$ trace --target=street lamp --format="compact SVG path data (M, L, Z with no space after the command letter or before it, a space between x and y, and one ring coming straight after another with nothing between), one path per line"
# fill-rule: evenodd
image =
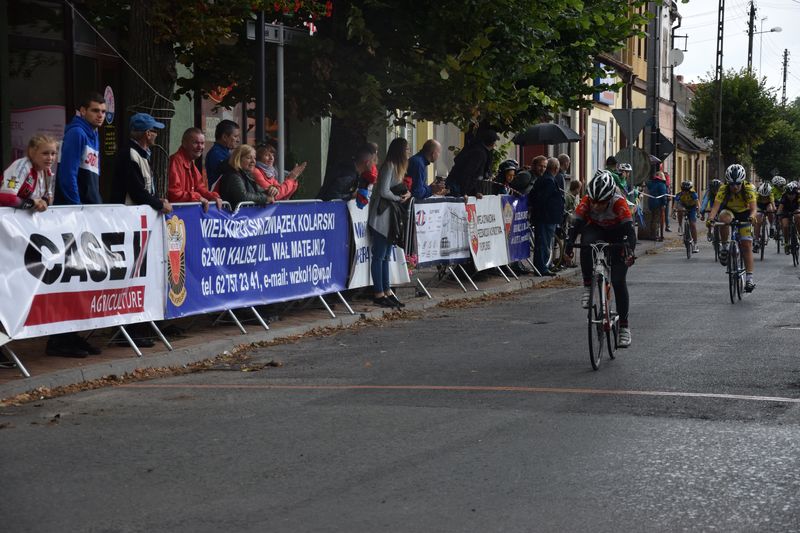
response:
M763 28L763 22L768 18L764 16L761 20L761 31L754 33L762 36L759 39L759 76L761 75L762 71L763 42L763 33L779 32L783 31L781 27L774 27L768 30L764 31Z

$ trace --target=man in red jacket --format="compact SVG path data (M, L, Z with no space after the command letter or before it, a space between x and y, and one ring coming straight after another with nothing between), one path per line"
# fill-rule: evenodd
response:
M168 182L168 200L173 203L184 202L201 202L204 212L208 210L209 201L214 201L218 209L222 209L222 201L218 193L209 191L205 180L194 162L202 156L205 144L205 138L201 129L192 127L186 130L183 135L181 145L177 151L169 157Z

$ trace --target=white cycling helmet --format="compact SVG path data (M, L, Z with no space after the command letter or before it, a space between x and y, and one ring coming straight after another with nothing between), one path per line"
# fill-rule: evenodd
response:
M594 201L600 202L608 200L613 197L616 190L616 185L613 177L609 171L602 169L596 172L592 180L587 187L587 193L590 199Z
M787 182L786 179L780 176L776 176L772 178L772 185L776 187L781 188L785 187Z
M617 167L619 171L626 171L630 172L632 171L632 167L630 164L626 163L620 163Z
M758 190L758 194L763 197L770 196L772 192L772 187L769 182L765 181L759 186Z
M798 188L800 188L800 186L796 181L792 181L787 184L784 190L785 193L790 193L788 194L796 193L798 192Z
M746 180L746 172L743 166L739 164L731 164L726 170L725 175L727 183L731 185L739 185L743 184Z

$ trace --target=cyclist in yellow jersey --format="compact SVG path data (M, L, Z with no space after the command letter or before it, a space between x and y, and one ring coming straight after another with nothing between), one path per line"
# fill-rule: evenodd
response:
M706 225L711 226L719 215L719 221L727 224L735 219L741 222L755 223L757 212L757 193L755 187L746 180L745 168L738 164L733 164L728 167L725 174L726 183L720 187ZM746 281L745 288L746 292L752 292L756 286L753 280L754 263L752 245L752 226L739 227L739 244L745 265L746 275ZM723 266L727 265L728 256L727 249L730 232L729 226L720 226L720 233L721 246L719 257L720 262Z
M761 231L761 227L764 222L765 213L770 225L770 234L774 235L773 227L774 223L775 204L773 200L773 189L771 185L767 180L759 185L757 192L757 218L754 229L754 235L759 236ZM759 244L758 239L754 239L753 244L753 250L755 254L759 252Z
M677 193L674 198L674 203L673 218L677 218L680 235L683 227L683 216L689 217L691 234L694 244L692 252L697 254L699 251L696 226L697 214L700 207L700 203L698 195L693 188L693 182L684 180L681 184L681 192Z

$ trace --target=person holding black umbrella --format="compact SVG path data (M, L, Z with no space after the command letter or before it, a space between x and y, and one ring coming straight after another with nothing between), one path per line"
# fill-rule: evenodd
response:
M478 182L488 176L492 162L491 153L499 139L499 135L494 130L484 129L478 131L475 139L461 150L459 154L455 157L454 164L446 180L446 188L450 190L451 196L471 196L482 197L478 189Z

